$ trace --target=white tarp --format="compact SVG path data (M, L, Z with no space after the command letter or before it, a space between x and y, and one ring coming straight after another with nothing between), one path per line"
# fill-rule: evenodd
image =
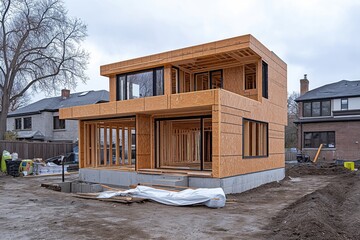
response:
M219 208L225 206L226 198L225 194L222 188L210 188L188 189L178 192L169 191L165 190L157 189L145 186L138 186L134 189L130 189L130 190L114 192L115 191L106 191L99 194L97 198L110 198L114 196L129 196L150 199L154 201L168 205L178 206L182 206L198 204L203 204L211 208Z

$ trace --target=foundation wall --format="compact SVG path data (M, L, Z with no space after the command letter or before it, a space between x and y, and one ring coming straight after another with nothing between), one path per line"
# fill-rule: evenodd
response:
M79 170L79 180L84 182L97 183L120 186L123 187L140 183L157 184L166 182L169 186L172 182L174 186L180 186L198 188L212 188L221 187L226 194L243 192L267 183L282 180L285 176L285 169L281 168L235 176L226 178L213 178L203 177L183 176L148 174L144 174L133 172L111 170L89 169L84 168Z

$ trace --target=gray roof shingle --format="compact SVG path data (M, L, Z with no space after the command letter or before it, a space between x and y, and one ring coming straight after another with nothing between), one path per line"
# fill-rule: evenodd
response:
M109 102L109 92L105 90L100 90L98 91L87 91L75 93L70 94L70 97L66 99L61 98L60 96L48 98L43 99L28 105L22 108L20 108L8 114L8 117L12 117L39 113L45 111L58 111L59 108L63 108L83 105L94 104L104 102Z
M360 96L360 80L351 81L347 80L341 80L341 81L325 85L321 87L309 91L295 100L296 102L303 101L311 100L324 99L335 98Z

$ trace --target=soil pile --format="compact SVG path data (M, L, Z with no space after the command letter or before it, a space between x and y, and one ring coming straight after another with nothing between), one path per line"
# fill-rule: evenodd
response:
M360 239L360 228L357 227L360 225L360 175L355 173L342 174L336 178L334 182L319 190L305 196L281 211L277 216L273 218L270 224L266 228L270 233L269 239L331 239ZM321 174L334 171L329 169L325 170L320 168L316 170Z
M342 166L336 165L333 163L319 163L315 164L311 163L302 163L304 164L299 164L287 166L286 171L286 176L295 177L300 177L306 175L336 175L343 174L351 172L350 171Z

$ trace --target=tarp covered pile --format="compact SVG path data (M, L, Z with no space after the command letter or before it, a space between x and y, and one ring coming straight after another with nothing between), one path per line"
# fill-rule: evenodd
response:
M222 188L208 188L188 189L178 192L171 191L159 189L154 188L145 186L138 186L134 189L130 189L125 191L106 191L99 194L97 198L110 198L116 196L129 196L143 198L152 200L163 204L177 206L185 206L189 205L202 204L206 206L212 208L220 208L225 206L226 198L225 194Z

